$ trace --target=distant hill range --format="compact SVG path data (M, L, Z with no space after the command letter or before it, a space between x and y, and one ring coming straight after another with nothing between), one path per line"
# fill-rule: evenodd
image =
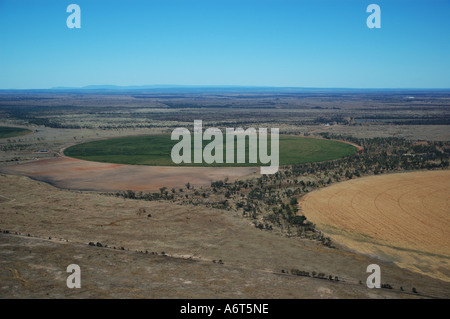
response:
M152 85L132 86L128 86L106 85L87 85L89 86L79 87L54 87L50 89L55 90L138 90L149 89L168 88L189 87L191 86L175 85Z
M55 87L48 90L54 91L73 91L96 92L107 92L111 93L118 92L134 91L161 92L185 93L218 92L226 92L230 93L237 92L235 93L250 92L257 93L266 92L289 93L303 92L348 91L350 89L333 89L311 88L292 87L246 86L235 86L231 85L227 86L201 85L153 85L131 86L103 85L88 85L90 86L78 87Z
M275 87L253 86L236 86L230 85L226 86L204 85L156 85L128 86L106 85L90 85L82 87L55 87L50 90L143 90L166 89L172 89L176 90L179 89L194 90L203 89L201 90L208 89L219 90L223 89L228 90L272 90L310 90L315 88L281 87Z

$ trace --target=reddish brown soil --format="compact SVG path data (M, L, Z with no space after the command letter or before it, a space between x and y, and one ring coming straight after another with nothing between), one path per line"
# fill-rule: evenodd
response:
M93 162L64 157L42 160L21 164L0 167L0 172L11 174L25 175L37 180L46 182L61 188L70 189L96 191L114 191L123 190L146 191L156 191L163 186L171 188L183 186L188 182L194 186L208 185L213 181L228 178L232 180L239 177L259 172L259 168L234 168L222 167L218 168L188 167L164 167L114 164Z

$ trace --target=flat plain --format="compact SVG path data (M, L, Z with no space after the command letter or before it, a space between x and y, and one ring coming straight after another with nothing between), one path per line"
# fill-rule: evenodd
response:
M450 298L449 265L449 217L448 197L450 142L450 94L448 90L436 91L319 90L185 89L172 90L134 90L0 91L0 126L30 130L28 134L0 138L0 298L203 298ZM146 159L129 159L123 164L106 148L121 139L125 148L130 141L141 141L131 147L152 150L145 136L168 136L174 128L192 126L193 121L202 119L205 125L220 128L279 128L282 135L294 141L310 142L309 149L322 145L315 154L287 142L286 154L297 160L280 167L278 174L261 176L257 167L175 167L142 165ZM82 288L74 291L66 287L66 267L74 262L82 268ZM99 162L66 157L64 149L85 149L93 145L102 145L100 158L84 158ZM365 284L367 278L366 267L373 262L381 266L383 289L369 289ZM326 157L332 150L332 144L345 153Z

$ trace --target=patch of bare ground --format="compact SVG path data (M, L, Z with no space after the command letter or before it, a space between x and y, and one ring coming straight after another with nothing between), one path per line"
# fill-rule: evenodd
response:
M231 180L254 173L259 172L259 168L245 167L239 168L217 167L210 168L194 167L169 167L134 165L113 164L85 161L67 157L60 157L7 166L0 167L0 172L28 176L41 181L47 182L58 187L68 189L109 192L126 190L143 191L158 191L160 187L172 187L183 186L188 182L194 186L209 185L213 181L227 178Z
M450 170L440 171L414 172L374 176L343 182L311 193L305 196L300 203L301 211L325 233L335 241L354 251L367 255L377 256L384 260L393 262L399 266L428 276L450 282Z
M450 284L415 273L388 263L339 249L331 249L313 241L282 237L268 231L261 231L232 211L213 209L155 201L150 202L111 197L98 194L63 190L22 176L0 175L0 195L5 199L0 206L0 297L94 297L103 298L158 297L201 298L206 297L283 298L377 298L450 297ZM382 271L382 281L391 285L394 289L368 289L364 284L367 277L366 266L372 263L380 264ZM71 290L66 287L66 267L74 262L82 268L82 290ZM292 269L337 276L339 281L292 275ZM411 292L413 287L417 289L417 295ZM89 246L90 241L97 246Z

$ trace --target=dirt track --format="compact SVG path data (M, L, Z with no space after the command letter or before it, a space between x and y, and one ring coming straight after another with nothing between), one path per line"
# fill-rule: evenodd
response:
M157 191L162 187L180 187L188 183L195 186L208 185L213 181L228 178L232 180L239 177L260 172L258 167L233 168L223 167L217 168L170 167L112 164L86 161L65 157L42 160L22 164L0 167L0 172L10 174L25 175L37 180L46 182L61 188L78 190L99 191L118 191L123 190L146 191Z
M379 256L385 260L392 261L402 267L450 282L450 171L430 171L373 176L345 182L306 195L300 204L302 212L313 222L333 239L351 249L365 254Z

